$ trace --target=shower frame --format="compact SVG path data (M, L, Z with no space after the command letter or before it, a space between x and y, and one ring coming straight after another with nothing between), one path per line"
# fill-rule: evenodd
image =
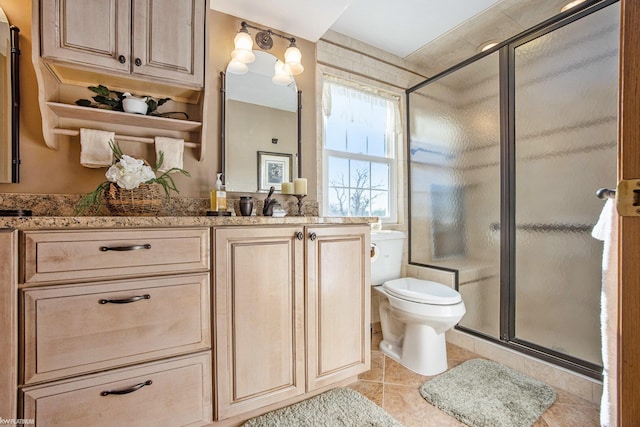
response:
M500 193L501 198L500 221L500 328L499 338L464 326L456 325L455 329L481 338L596 379L602 380L602 366L520 339L515 336L515 304L516 268L515 257L516 235L515 206L516 202L515 181L515 107L515 51L517 47L618 2L620 0L592 0L557 15L537 25L426 80L406 90L407 135L411 135L410 120L410 94L423 87L498 51L499 55L500 148ZM411 197L408 197L408 221L409 241L408 252L409 264L446 271L454 274L455 288L459 291L459 270L435 265L412 262L411 227ZM408 161L408 190L411 195L411 161ZM407 141L407 152L411 151L411 137Z

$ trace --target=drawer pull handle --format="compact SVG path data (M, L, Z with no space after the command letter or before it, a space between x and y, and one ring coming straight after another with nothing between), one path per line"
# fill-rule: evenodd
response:
M151 249L151 245L149 244L146 244L142 245L134 245L130 246L114 247L102 246L100 247L100 251L106 252L107 251L129 251L147 249Z
M145 386L148 386L152 384L152 380L148 380L146 381L138 384L131 387L127 389L119 390L109 390L103 391L101 392L101 396L115 395L122 395L134 392L140 389Z
M150 295L148 294L143 294L145 295L135 296L130 298L124 299L100 299L99 302L101 304L105 304L109 303L116 304L124 304L136 302L145 299L150 299Z

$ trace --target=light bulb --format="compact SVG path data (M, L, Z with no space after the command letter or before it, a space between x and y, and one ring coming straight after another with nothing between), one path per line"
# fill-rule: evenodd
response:
M240 49L236 49L232 51L231 56L233 61L236 61L241 62L246 64L255 61L255 54L250 50Z
M249 33L241 30L235 35L234 42L235 49L241 49L252 50L253 46L253 41Z
M274 67L275 73L271 81L275 84L283 86L289 85L293 81L290 75L285 69L285 65L281 60L277 60Z
M233 60L228 64L227 70L231 73L240 75L245 74L248 72L248 66L244 63L239 61Z
M292 43L287 49L284 54L285 60L291 74L296 75L300 74L305 70L301 63L302 54L295 44L296 43Z
M249 33L243 28L238 32L234 38L234 45L235 49L231 53L232 60L244 63L249 63L255 61L255 56L252 50L253 45L253 41Z

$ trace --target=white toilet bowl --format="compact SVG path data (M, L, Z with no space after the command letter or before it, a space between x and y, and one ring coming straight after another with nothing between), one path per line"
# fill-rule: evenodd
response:
M450 287L439 283L411 278L401 278L387 281L374 288L383 298L380 304L380 312L383 340L379 346L382 351L397 362L421 375L430 376L444 372L447 368L445 332L459 322L466 311L464 304L459 293Z

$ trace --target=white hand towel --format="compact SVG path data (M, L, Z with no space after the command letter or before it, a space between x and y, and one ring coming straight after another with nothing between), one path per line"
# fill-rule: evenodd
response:
M616 379L617 367L617 329L618 307L618 220L614 199L608 199L592 232L593 237L604 242L603 247L601 300L601 326L603 370L603 391L600 414L600 424L604 427L615 426L617 418L617 383Z
M80 141L81 145L80 162L84 167L93 168L108 167L113 164L113 152L108 142L114 142L115 132L81 128L80 131Z
M183 169L184 140L165 137L155 137L155 144L156 158L159 159L161 151L163 154L163 162L159 170L159 171L164 172L174 168Z

